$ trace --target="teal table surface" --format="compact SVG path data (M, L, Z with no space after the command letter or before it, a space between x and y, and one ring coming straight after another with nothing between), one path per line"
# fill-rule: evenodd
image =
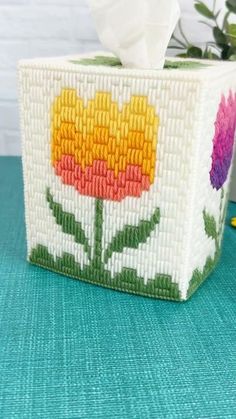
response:
M102 288L65 277L31 265L26 262L26 247L21 159L17 158L0 158L0 418L99 418L236 418L236 230L230 227L230 217L236 214L236 204L230 204L227 219L221 260L216 270L187 303L176 303L134 296Z

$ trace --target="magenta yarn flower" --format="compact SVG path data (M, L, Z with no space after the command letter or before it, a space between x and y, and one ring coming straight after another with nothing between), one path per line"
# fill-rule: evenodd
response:
M214 188L218 190L222 187L226 180L231 163L232 158L234 141L236 126L236 94L233 95L230 90L229 95L227 101L223 94L222 97L217 114L217 118L215 124L215 135L213 141L212 165L210 173L210 177L211 183Z

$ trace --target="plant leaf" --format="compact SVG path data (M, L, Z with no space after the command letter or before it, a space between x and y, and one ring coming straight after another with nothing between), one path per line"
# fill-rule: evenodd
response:
M209 22L203 21L202 20L198 22L207 26L212 29L213 29L213 28L212 24L207 23Z
M203 53L201 49L201 48L194 46L190 46L187 50L187 56L193 58L202 58Z
M184 60L180 61L175 61L165 60L164 69L180 69L185 70L198 69L203 68L208 66L209 65L204 63L204 62ZM186 54L179 54L178 57L186 58L187 57Z
M205 17L210 18L208 19L213 19L213 21L215 17L213 12L202 2L199 2L194 4L195 9L202 15Z
M229 11L225 14L223 22L223 30L225 30L227 28L228 24L228 18L230 15L230 11Z
M203 54L203 58L211 60L219 60L219 56L211 51L210 49L206 48Z
M216 25L213 29L213 34L217 45L222 46L227 45L228 41L227 43L227 38L223 31L219 28Z
M84 231L80 222L76 221L74 215L70 213L63 211L61 204L55 202L49 188L46 188L46 198L57 224L61 226L63 232L74 236L75 242L82 245L90 260L91 256L91 248L89 244Z
M180 53L182 54L177 54L177 57L182 58L186 58L189 56L185 53Z
M227 0L226 2L226 6L230 12L236 13L236 0Z
M149 220L141 220L137 226L125 225L122 230L117 232L115 236L113 237L104 254L104 263L107 263L108 259L111 257L114 252L122 252L124 248L130 248L137 249L141 243L145 243L150 236L151 232L155 230L156 225L160 223L160 211L157 207Z
M227 45L226 45L222 48L221 57L223 60L227 60L229 57L230 55L231 57L232 53L230 53L230 47Z
M173 45L169 45L168 48L169 49L184 50L185 50L185 48L181 46Z
M234 47L236 46L236 24L228 24L227 29L227 33L230 44Z
M236 54L234 54L230 56L229 59L231 61L236 61Z
M113 66L118 67L122 67L122 65L120 61L117 57L105 56L101 56L99 55L92 58L82 58L78 60L70 60L73 64L90 65Z
M217 229L217 227L215 219L212 215L208 214L204 209L203 214L204 224L206 235L214 240L216 240L218 236Z

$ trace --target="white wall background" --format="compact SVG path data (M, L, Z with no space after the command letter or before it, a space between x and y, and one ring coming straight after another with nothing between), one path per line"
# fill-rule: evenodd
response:
M68 54L101 49L89 11L87 0L0 0L0 155L21 155L17 93L16 67L18 59L42 56L64 55ZM204 25L198 23L199 16L194 9L194 0L179 0L182 11L182 21L184 29L190 41L200 45L211 38L211 30ZM217 0L217 7L224 8L225 0ZM236 201L236 169L235 167L234 196ZM212 5L213 0L204 0L208 5Z
M56 55L62 55L101 48L98 41L86 0L0 0L0 154L5 155L21 154L20 143L17 97L16 68L17 61L21 58ZM183 13L183 25L190 39L195 42L201 43L211 36L210 31L206 26L197 23L197 15L193 8L194 0L180 0ZM219 6L224 4L224 0L218 0ZM212 0L207 0L210 5Z

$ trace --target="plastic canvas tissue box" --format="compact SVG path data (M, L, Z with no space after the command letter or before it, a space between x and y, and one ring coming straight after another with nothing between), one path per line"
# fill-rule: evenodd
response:
M109 55L100 56L23 60L20 65L21 113L28 259L34 264L99 285L142 295L175 300L186 300L212 271L219 257L227 199L236 122L236 65L232 63L178 60L174 59L166 61L164 70L139 70L123 68L117 59Z

